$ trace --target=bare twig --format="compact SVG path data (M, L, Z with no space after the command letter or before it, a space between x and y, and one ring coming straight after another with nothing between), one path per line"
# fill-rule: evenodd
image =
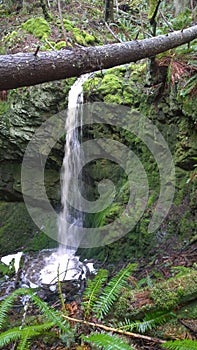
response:
M159 12L162 18L169 28L172 33L174 30L170 23L168 22L164 15L162 11L160 10Z
M141 26L141 30L143 34L144 40L145 38L145 30L143 20L142 12L140 10L140 18Z
M61 23L62 31L64 36L64 40L65 40L67 47L68 45L67 36L66 31L64 25L61 6L60 0L57 0L58 8L59 15Z
M121 43L123 43L123 42L112 30L109 26L107 22L105 22L105 25L108 30L116 40L117 40Z
M36 57L40 48L40 46L38 45L34 54L35 58Z
M118 4L118 0L115 0L116 11L118 15L118 9L119 11Z
M97 327L104 330L120 334L129 336L134 338L148 340L146 341L151 341L153 342L162 344L166 342L166 341L156 338L154 338L147 336L131 332L125 331L115 328L106 326L102 324L96 323L91 322L80 319L77 319L69 316L63 315L64 318L71 321L78 323L81 323L92 326Z
M45 38L45 42L49 45L52 50L56 50L54 46Z

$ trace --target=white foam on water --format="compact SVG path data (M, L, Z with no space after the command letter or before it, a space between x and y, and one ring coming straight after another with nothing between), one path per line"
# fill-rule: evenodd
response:
M9 266L13 259L14 259L14 264L15 272L17 273L19 269L20 265L20 261L23 254L23 252L17 252L19 253L7 255L2 257L1 260L5 265Z

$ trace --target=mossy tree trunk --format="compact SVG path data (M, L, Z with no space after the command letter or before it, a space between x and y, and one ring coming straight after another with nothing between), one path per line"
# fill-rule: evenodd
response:
M196 299L197 297L197 271L194 270L182 276L176 276L166 281L158 283L154 287L150 288L144 289L125 290L120 298L116 304L113 310L114 315L119 318L126 317L126 318L137 319L143 318L145 314L149 312L160 311L172 311L187 303Z

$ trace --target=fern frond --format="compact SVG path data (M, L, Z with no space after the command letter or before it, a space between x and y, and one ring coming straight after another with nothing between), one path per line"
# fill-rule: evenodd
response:
M90 315L91 310L97 300L97 298L101 289L103 285L107 279L108 275L108 271L106 270L101 270L103 269L99 270L97 274L94 278L93 280L88 279L87 286L83 294L83 297L82 306L85 312L85 315L86 317Z
M136 324L135 322L130 320L130 319L125 318L125 319L122 323L122 321L118 323L117 329L118 328L120 330L128 331L132 331L135 328Z
M27 330L27 331L20 341L17 347L17 350L29 350L30 346L30 343L29 338L31 338L30 331Z
M82 339L87 342L92 343L97 346L103 349L104 350L136 350L135 348L130 346L129 344L125 342L121 339L116 336L112 336L105 334L95 334L88 337L83 336Z
M71 331L69 323L64 319L61 313L50 307L36 295L31 291L29 293L30 297L33 302L40 310L44 315L47 318L51 321L63 331L63 332L68 333Z
M13 293L8 296L1 302L0 307L0 329L2 329L6 322L7 315L13 304L15 300L18 296L22 296L23 295L28 294L29 290L24 288L22 288L15 290Z
M92 309L98 319L102 319L104 315L106 315L109 311L113 304L116 300L120 293L122 289L126 285L126 281L136 267L136 264L129 264L126 268L122 269L119 273L110 280L108 284L103 290L98 300L94 305Z
M141 333L144 333L148 330L150 330L157 326L161 325L165 323L170 319L175 317L176 316L173 312L169 312L157 311L157 312L148 314L144 317L143 321L137 321L135 322L137 331Z
M0 347L3 347L9 343L20 339L24 339L24 341L26 337L26 343L27 341L27 340L42 333L44 331L53 327L54 326L54 322L50 322L39 325L27 326L23 328L17 327L10 329L4 332L0 335Z
M170 319L177 316L175 314L171 312L157 311L156 312L150 313L146 315L142 321L138 320L134 321L128 320L130 319L125 319L124 322L120 322L118 326L118 329L131 331L135 329L140 333L144 333L148 330L150 330L157 326L161 325L168 321Z
M185 339L187 340L182 340L168 341L164 344L160 345L165 349L174 350L196 350L197 348L197 341L195 340L191 340Z

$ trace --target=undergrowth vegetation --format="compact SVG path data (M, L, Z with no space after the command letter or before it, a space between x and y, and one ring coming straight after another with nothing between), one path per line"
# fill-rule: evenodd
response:
M4 348L11 342L17 350L31 349L31 345L35 338L48 337L59 339L60 343L65 344L66 348L79 349L90 349L87 344L106 350L116 349L123 350L131 350L138 349L136 340L143 340L161 345L163 349L189 350L196 349L197 341L191 339L171 341L167 341L144 334L150 331L172 319L176 318L176 314L171 311L157 311L147 314L140 320L134 320L126 319L123 321L113 320L108 318L114 304L117 300L122 292L127 286L128 280L137 266L134 264L129 264L110 279L108 277L108 271L100 269L94 279L89 279L80 303L75 302L72 311L72 305L65 304L60 281L58 280L59 297L61 308L58 310L50 306L38 297L37 290L26 289L22 288L16 290L2 301L0 307L0 327L1 331L0 340L0 348ZM10 309L12 308L17 299L19 303L19 297L24 307L24 311L19 325L14 327L7 326ZM41 322L36 322L29 324L27 313L27 309L32 305L42 316Z

